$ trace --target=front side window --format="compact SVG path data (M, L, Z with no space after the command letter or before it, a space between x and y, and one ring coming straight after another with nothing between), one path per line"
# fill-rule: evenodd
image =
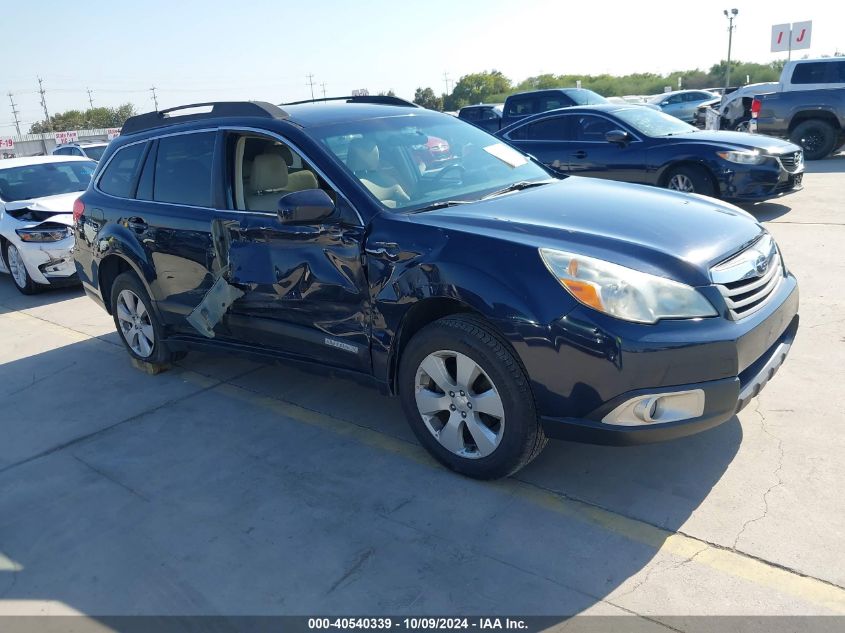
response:
M578 141L597 142L606 142L605 134L610 131L619 127L606 118L592 115L576 116L575 127L575 136Z
M277 212L280 198L287 194L308 189L323 189L334 199L336 195L326 182L310 167L303 157L287 145L273 138L254 135L232 135L229 141L230 169L234 208L240 210L271 212Z
M476 200L484 195L518 182L548 180L548 172L524 155L477 127L454 118L440 115L415 114L340 123L312 129L312 133L329 149L339 163L361 183L385 208L419 209L441 201Z
M536 100L533 98L513 99L508 103L507 111L507 115L512 116L526 116L535 113L535 106Z
M62 194L85 191L96 168L96 163L89 161L73 161L71 162L49 162L5 169L0 169L0 199L9 202Z
M210 207L212 203L212 167L215 136L215 132L199 132L159 138L156 162L153 195L154 201L204 207Z
M470 121L475 121L479 119L478 108L469 108L461 111L460 118Z
M146 144L142 142L120 148L109 162L99 180L98 186L102 192L115 196L126 198L132 198L135 179L143 153Z

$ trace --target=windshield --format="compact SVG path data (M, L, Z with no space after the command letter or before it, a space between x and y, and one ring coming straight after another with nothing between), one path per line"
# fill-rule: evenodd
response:
M654 137L669 136L694 132L698 132L698 129L672 116L657 110L645 107L634 107L618 110L614 112L617 117L638 131L647 136Z
M387 208L414 210L442 201L472 201L516 183L550 180L550 176L544 169L521 153L475 126L449 116L420 114L348 122L315 129L314 133L349 171Z
M591 105L609 103L609 101L604 97L590 90L584 89L570 89L565 91L567 95L574 101L576 105Z
M101 146L85 146L81 148L87 157L96 161L99 161L102 157L108 145L103 145Z
M96 163L92 161L70 161L68 162L52 162L0 169L0 199L9 202L82 191L86 189L88 185L96 167Z

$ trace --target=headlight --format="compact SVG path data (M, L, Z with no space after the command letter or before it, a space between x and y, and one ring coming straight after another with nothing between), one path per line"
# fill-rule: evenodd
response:
M726 151L716 152L718 156L730 162L741 164L761 164L767 156L761 155L758 150L740 151Z
M691 318L717 316L717 312L707 299L691 286L598 259L552 249L540 248L539 253L547 268L573 297L581 303L611 316L628 321L643 323L654 323L663 318Z
M15 229L17 234L23 242L54 242L62 240L71 235L70 227L52 228Z

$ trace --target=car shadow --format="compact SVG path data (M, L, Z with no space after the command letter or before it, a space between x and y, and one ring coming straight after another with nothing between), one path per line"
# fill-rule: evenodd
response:
M154 377L130 368L124 351L92 338L0 364L4 411L0 424L5 447L0 454L0 593L5 601L53 601L85 614L269 614L302 613L432 614L455 613L493 615L528 613L567 616L595 606L654 559L666 537L683 526L724 474L743 440L737 419L702 434L662 444L622 448L551 442L542 455L512 481L479 482L450 473L427 457L409 431L397 401L346 379L329 379L284 366L258 366L210 379L199 375L220 358L192 353L180 367ZM648 524L649 539L572 509L580 501ZM50 381L50 373L67 367L74 379Z
M805 163L806 173L845 173L845 151L822 160L808 161Z
M769 201L751 204L744 204L738 205L744 210L753 215L760 222L770 221L783 216L790 212L793 208L779 202Z
M47 289L32 295L24 295L17 290L10 275L0 273L0 314L11 311L43 306L79 297L84 294L81 285Z

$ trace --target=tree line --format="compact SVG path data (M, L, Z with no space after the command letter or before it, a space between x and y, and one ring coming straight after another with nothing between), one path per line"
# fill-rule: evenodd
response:
M516 83L497 70L485 71L462 76L455 85L451 93L437 95L431 87L417 88L413 102L429 109L455 111L464 106L484 102L502 102L509 94L530 90L564 87L574 87L579 80L582 88L592 90L604 96L649 95L663 92L666 85L677 90L679 83L685 89L701 89L723 86L727 62L721 61L705 71L700 69L673 72L667 75L652 73L637 73L619 76L607 74L594 75L554 74L548 73L530 77ZM766 64L731 61L731 82L736 85L774 81L778 81L785 61L781 60Z
M125 103L117 107L100 107L84 110L70 110L51 116L49 121L43 120L32 124L29 131L30 134L87 129L97 129L117 127L121 127L128 118L138 113L132 103Z

